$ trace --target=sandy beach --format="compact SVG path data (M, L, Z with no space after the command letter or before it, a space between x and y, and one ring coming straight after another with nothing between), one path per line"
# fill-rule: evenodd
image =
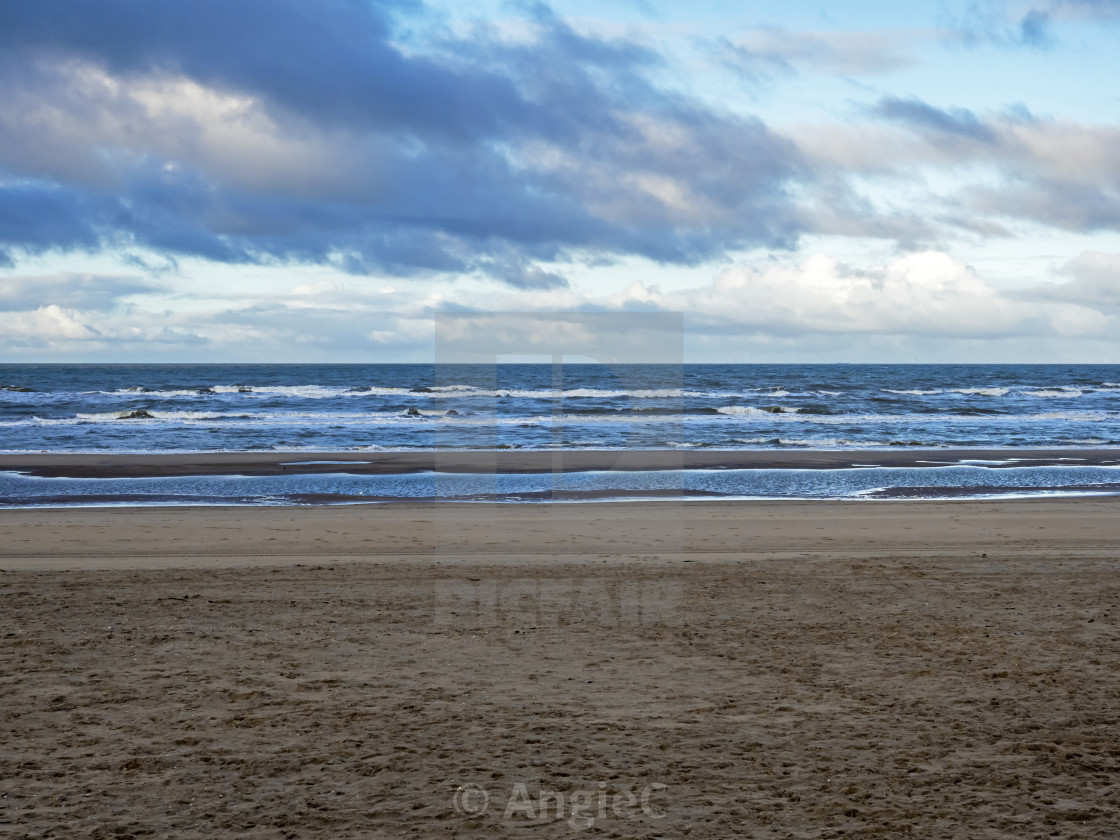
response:
M1120 572L1120 501L1109 498L1000 502L752 502L562 505L394 505L323 508L0 510L2 695L0 834L15 837L562 837L760 837L1115 838L1120 830Z

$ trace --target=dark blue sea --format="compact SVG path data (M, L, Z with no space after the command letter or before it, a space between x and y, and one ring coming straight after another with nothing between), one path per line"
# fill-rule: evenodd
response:
M928 447L1120 447L1120 365L687 365L683 366L519 365L230 365L0 365L0 451L109 452L472 449L632 449L706 447L722 449Z
M0 365L0 452L127 453L218 451L357 452L424 450L828 449L997 449L1094 448L1120 447L1120 365L562 365ZM800 483L764 470L735 470L741 477L667 476L572 476L609 497L612 487L633 495L652 485L678 487L706 482L712 496L777 498L844 498L880 489L889 476L867 470L822 471ZM1111 468L1069 467L1065 475L998 469L977 464L956 466L974 474L910 470L889 479L890 486L992 487L995 472L1009 491L1102 488L1120 480ZM441 492L434 478L397 477L395 486L348 487L346 493L406 498L471 497L470 487ZM273 485L221 490L212 487L140 493L178 499L288 499L294 491ZM9 473L0 483L0 500L29 499L28 479ZM511 477L503 498L532 497L531 480ZM106 495L92 485L80 482L60 495Z

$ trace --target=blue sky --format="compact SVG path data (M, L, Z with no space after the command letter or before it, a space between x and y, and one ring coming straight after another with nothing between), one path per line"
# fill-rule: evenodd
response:
M437 312L665 311L685 313L687 359L694 361L1120 362L1120 0L1048 0L915 3L691 2L424 3L413 0L199 0L170 4L123 0L18 0L0 5L0 360L13 361L430 361Z

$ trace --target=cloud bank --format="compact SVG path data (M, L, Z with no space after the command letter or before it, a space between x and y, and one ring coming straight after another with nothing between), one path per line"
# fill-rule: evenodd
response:
M805 234L886 239L912 250L939 247L962 233L999 238L1015 218L1080 233L1120 228L1120 129L1033 115L1022 107L994 114L934 105L914 96L884 95L848 119L783 131L657 82L670 69L661 53L631 40L579 33L544 6L531 7L515 33L482 23L452 32L431 9L406 0L196 0L190 4L116 0L0 3L0 266L15 268L23 256L54 252L112 252L141 266L189 257L229 264L319 264L353 274L405 276L485 274L518 289L565 287L563 265L639 257L661 264L696 265L752 248L792 249ZM795 72L807 67L838 74L883 74L907 65L899 40L883 33L809 33L754 27L724 43L747 73ZM954 189L888 205L874 196L925 173L957 184ZM1067 0L1036 7L1049 15L1113 17L1120 4Z
M891 218L881 211L861 209L855 194L845 187L842 200L851 204L843 213L852 234L891 235L904 242L909 231L913 242L929 244L953 238L961 229L982 237L1007 237L1010 222L1025 222L1081 234L1120 230L1120 128L1112 124L1085 124L1062 119L1036 116L1021 107L983 116L962 108L940 108L916 98L884 97L865 110L868 119L843 125L806 127L797 131L797 143L816 172L834 172L844 185L857 178L882 183L899 192L908 181L922 189L921 214L896 217L896 233L882 227ZM817 221L816 229L827 229L827 221Z
M1120 3L1115 0L1045 0L1023 3L1004 0L976 0L967 5L963 15L952 20L953 32L956 38L967 44L992 43L1005 46L1044 49L1052 47L1056 40L1055 28L1057 24L1071 22L1094 24L1109 24L1120 20Z
M935 341L1108 340L1115 332L1120 271L1110 236L1120 232L1120 129L1114 124L1035 114L1023 104L968 108L911 92L930 54L955 38L1006 57L1004 46L1060 47L1061 26L1120 22L1120 1L973 2L959 27L805 31L758 22L671 43L622 26L561 18L546 5L519 6L499 23L453 21L419 0L198 0L186 3L38 0L0 4L0 271L0 346L28 353L147 352L275 357L296 347L337 360L358 352L430 349L432 314L457 309L686 312L690 328L710 337L789 341L865 336ZM977 243L1025 241L1090 236L1013 290L994 285L959 258ZM776 122L786 93L774 96L767 122L751 114L751 93L781 84L800 101L820 96L813 122ZM703 266L709 283L680 271L664 293L641 267ZM604 294L596 278L621 286L606 267L623 261L636 272L630 291ZM298 266L317 279L295 289L284 270ZM245 281L213 265L258 266ZM74 271L89 256L104 274Z
M189 4L99 0L79 4L47 0L0 5L0 262L51 250L130 249L230 263L321 263L353 273L483 272L521 289L564 286L564 277L535 268L537 262L639 255L661 262L693 264L742 246L790 246L803 227L787 189L804 167L796 146L752 118L732 116L650 81L660 57L629 42L579 35L544 7L534 9L527 36L514 41L481 24L466 35L452 36L425 8L415 3L281 0L198 0Z
M144 304L145 295L159 293L136 278L92 277L12 278L0 283L0 330L8 351L103 352L134 345L155 353L189 350L199 358L223 359L254 347L260 358L362 358L374 348L407 351L433 347L433 320L441 313L594 313L683 313L689 332L733 342L810 342L819 347L843 347L855 337L950 343L987 343L1067 339L1102 342L1110 340L1120 327L1120 255L1087 251L1061 268L1057 280L1025 290L1001 290L967 265L940 251L905 254L888 262L857 267L823 254L778 265L737 265L721 272L709 283L670 292L638 281L618 293L602 294L571 289L510 289L482 295L451 291L426 293L325 283L298 286L265 299L200 304L188 313L162 311ZM57 289L68 288L80 306L50 302Z

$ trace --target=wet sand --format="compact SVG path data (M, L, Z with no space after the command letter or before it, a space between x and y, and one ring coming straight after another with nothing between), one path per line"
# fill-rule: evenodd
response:
M402 505L337 508L0 510L0 786L0 835L18 837L571 837L758 837L1115 838L1120 827L1120 499L1063 499L1007 502L750 502L560 505Z

